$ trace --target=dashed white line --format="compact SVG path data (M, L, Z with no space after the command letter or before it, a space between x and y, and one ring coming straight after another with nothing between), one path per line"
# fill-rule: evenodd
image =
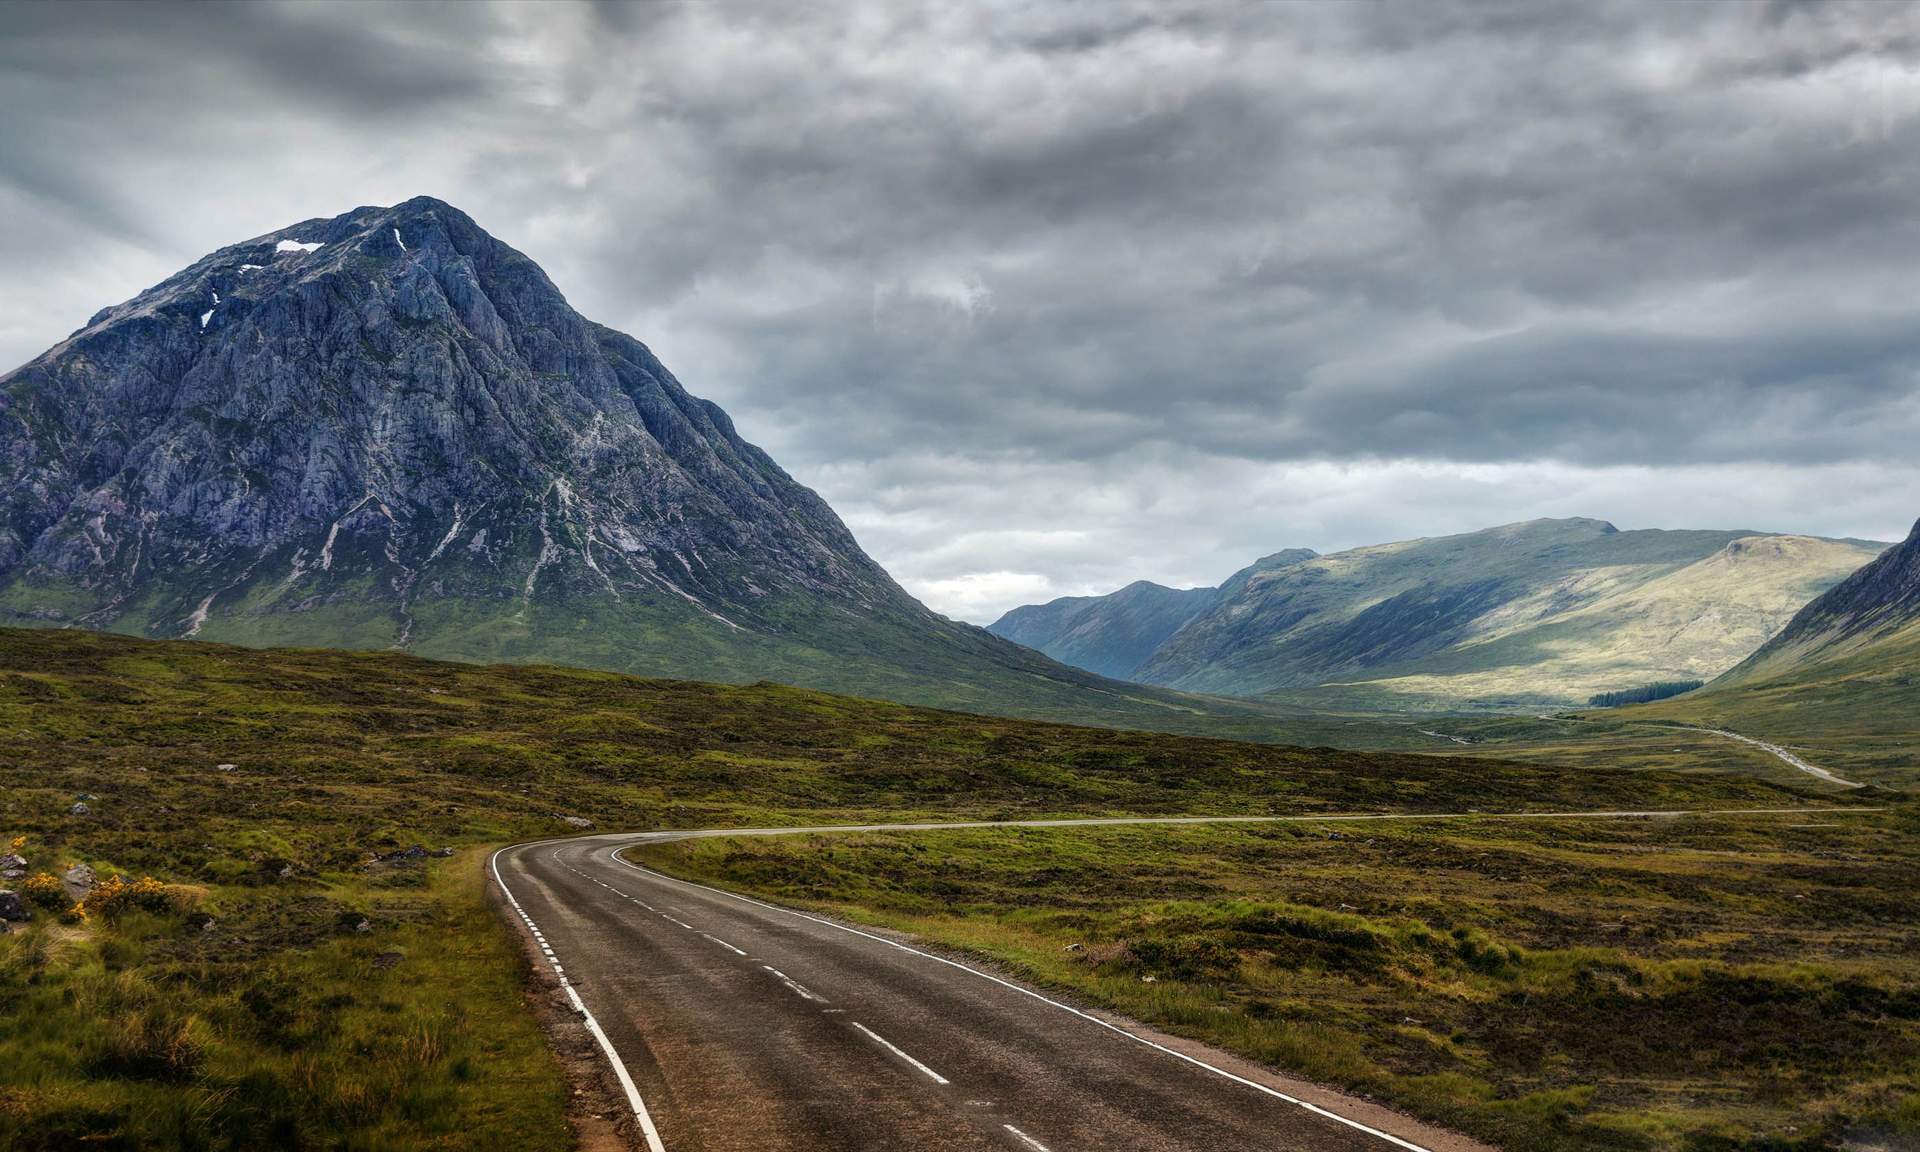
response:
M773 975L799 996L810 1001L825 1003L824 999L775 968L762 964L763 969Z
M931 1068L870 1029L856 1021L850 1021L852 1026L940 1085L948 1085L949 1081Z
M701 931L700 935L704 938L743 957L747 955L745 951L719 938Z
M562 978L560 982L571 1004L580 1015L608 1059L623 1089L650 1152L666 1152L648 1110L624 1063L599 1023L568 981ZM496 851L488 861L495 880L513 908L531 932L538 936L540 931L505 882L498 867L498 856L507 848ZM549 949L542 946L556 975L564 977L564 971Z
M1003 1124L1003 1128L1017 1139L1024 1145L1035 1152L1051 1152L1046 1146L1010 1123Z
M1035 991L967 965L862 930L699 883L670 877L623 859L618 848L609 857L630 868L668 883L681 884L861 937L979 977L1087 1021L1117 1035L1163 1053L1168 1056L1363 1133L1410 1152L1434 1152L1428 1148L1242 1076L1152 1040Z

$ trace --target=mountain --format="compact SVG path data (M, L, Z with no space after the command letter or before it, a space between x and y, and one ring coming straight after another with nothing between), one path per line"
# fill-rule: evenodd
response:
M1899 644L1903 640L1920 639L1920 521L1906 539L1848 577L1802 608L1779 633L1722 678L1727 683L1764 678L1882 646Z
M1045 604L1017 607L987 627L994 634L1039 650L1056 660L1118 679L1131 679L1141 664L1184 624L1213 605L1220 597L1241 587L1254 573L1280 567L1316 556L1310 549L1291 549L1265 557L1235 575L1218 588L1173 589L1142 580L1102 596L1062 597Z
M1853 781L1910 789L1920 776L1920 592L1920 526L1911 536L1804 607L1773 639L1707 687L1687 695L1609 714L1608 720L1668 721L1731 731L1778 744L1811 763Z
M829 505L739 436L721 408L691 395L641 342L579 316L538 266L443 201L421 198L308 221L219 250L124 304L104 309L66 340L0 382L0 621L251 644L386 648L467 660L554 662L726 682L770 679L913 702L1111 721L1178 708L1137 687L1119 686L923 608L863 552Z
M1323 707L1504 708L1583 704L1592 694L1664 680L1707 679L1724 672L1758 647L1802 605L1878 554L1884 544L1738 531L1620 531L1602 520L1535 520L1459 535L1370 546L1246 573L1230 583L1135 666L1129 678L1188 691L1274 697Z

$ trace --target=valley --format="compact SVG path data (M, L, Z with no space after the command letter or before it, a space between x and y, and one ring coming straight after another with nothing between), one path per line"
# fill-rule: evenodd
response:
M1261 936L1204 945L1213 892L1284 903L1288 915L1397 941L1467 1005L1514 980L1544 988L1604 959L1558 960L1549 926L1584 958L1583 931L1535 906L1544 876L1588 876L1594 851L1635 861L1640 887L1611 898L1659 942L1704 899L1724 918L1738 909L1693 892L1715 860L1783 865L1774 883L1815 885L1849 953L1809 951L1800 963L1858 995L1903 986L1873 966L1898 910L1853 911L1866 892L1784 862L1838 850L1860 883L1900 864L1906 817L1897 795L1721 772L1563 768L1512 761L1281 747L985 718L766 686L701 685L571 669L441 663L393 653L266 650L66 631L0 630L0 822L35 869L88 863L100 877L153 875L178 902L64 924L46 907L0 939L0 1002L19 1010L0 1013L0 1066L35 1071L0 1087L0 1138L20 1149L61 1148L71 1139L140 1148L311 1141L322 1131L400 1132L413 1147L522 1147L562 1124L568 1082L509 986L527 971L486 909L478 881L490 845L607 830L1146 815L1286 815L1272 828L1160 826L913 832L899 850L932 866L957 918L913 923L928 938L1019 965L1032 978L1307 1076L1387 1095L1418 1114L1517 1140L1542 1132L1593 1132L1620 1098L1521 1094L1525 1107L1484 1107L1467 1079L1409 1088L1406 1058L1363 1037L1399 1034L1400 1001L1370 993L1304 1032L1324 1039L1307 1049L1243 1038L1272 1034L1258 996L1204 1000L1199 1031L1178 973L1189 946L1213 965L1276 964ZM738 857L720 841L661 846L661 863L800 902L894 922L921 881L890 854L898 834L864 833L830 843L770 841ZM1889 807L1888 812L1804 818L1842 826L1838 841L1805 842L1775 817L1585 826L1344 825L1346 813ZM1137 916L1187 941L1139 971L1038 960L1100 928L1131 940ZM1711 972L1773 962L1737 915L1725 940L1679 949ZM1468 926L1531 966L1476 976L1447 934ZM1850 1117L1899 1116L1895 1081L1862 1064L1853 1071L1887 1087ZM1020 949L1009 949L990 891L1018 891ZM1620 962L1660 987L1676 977L1630 950ZM1758 873L1736 870L1718 879L1758 900ZM1146 974L1169 1001L1114 993ZM1366 895L1352 885L1403 866L1413 870ZM1465 865L1421 872L1435 852ZM1726 1123L1769 1123L1741 1106ZM1157 911L1121 912L1143 895ZM767 869L734 870L764 852Z

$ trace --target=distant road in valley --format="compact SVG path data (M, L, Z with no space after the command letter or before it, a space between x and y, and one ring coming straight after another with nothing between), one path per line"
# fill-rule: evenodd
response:
M1761 749L1796 769L1833 784L1849 788L1865 787L1860 783L1845 779L1827 769L1811 764L1795 754L1778 745L1728 730L1701 727L1695 730L1708 732Z
M673 831L592 835L502 848L490 864L517 921L564 986L606 1055L652 1152L1013 1149L1019 1152L1229 1150L1480 1152L1485 1145L1107 1014L1084 1010L990 971L910 946L906 940L663 875L620 858L622 848L693 837L962 828L1414 820L1679 817L1736 814L1650 810L1498 814L1123 818ZM1741 809L1747 815L1878 811L1864 808Z

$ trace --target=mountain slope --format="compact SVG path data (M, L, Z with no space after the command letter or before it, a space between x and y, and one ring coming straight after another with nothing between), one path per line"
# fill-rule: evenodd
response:
M1916 523L1908 538L1804 606L1777 634L1725 676L1727 682L1763 678L1831 660L1891 641L1920 626L1920 521Z
M989 632L1039 650L1057 660L1110 677L1128 679L1178 629L1218 601L1219 597L1243 586L1252 574L1312 558L1316 554L1308 549L1291 549L1265 557L1234 575L1219 588L1173 589L1141 580L1104 596L1062 597L1046 604L1017 607L987 627Z
M719 407L691 396L642 343L580 317L536 265L442 201L424 198L309 221L218 251L89 324L0 383L0 620L259 644L396 647L443 658L555 662L712 680L776 679L909 701L1118 721L1167 706L926 610L865 555L830 507L739 436Z
M1920 526L1910 537L1806 606L1780 633L1746 660L1699 692L1615 713L1613 719L1662 720L1728 730L1783 745L1810 762L1854 780L1910 788L1920 777Z
M1799 606L1872 557L1882 547L1873 543L1712 531L1619 531L1601 520L1531 521L1463 535L1360 548L1253 575L1236 594L1222 598L1172 636L1135 674L1142 681L1199 692L1280 694L1324 704L1406 707L1523 706L1581 703L1592 692L1719 673L1760 644Z

